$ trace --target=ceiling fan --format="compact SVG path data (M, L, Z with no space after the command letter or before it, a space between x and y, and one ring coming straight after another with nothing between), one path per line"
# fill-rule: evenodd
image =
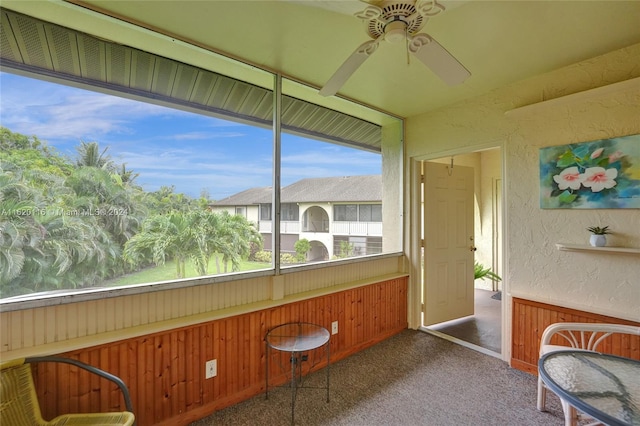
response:
M318 93L323 96L330 96L334 95L366 59L374 53L383 39L393 44L405 41L407 52L414 55L448 85L456 85L465 81L471 74L466 68L441 45L426 33L418 33L424 26L429 18L442 12L446 8L435 0L424 1L418 0L389 0L380 2L380 6L370 4L363 10L354 15L366 22L367 33L372 39L360 45L338 69Z

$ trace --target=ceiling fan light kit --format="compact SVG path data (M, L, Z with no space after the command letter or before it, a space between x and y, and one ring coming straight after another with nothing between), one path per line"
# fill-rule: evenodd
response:
M397 20L391 22L385 26L385 40L391 43L396 43L406 40L407 26L405 22L401 20Z
M351 55L338 69L319 92L323 96L331 96L335 94L368 57L376 51L380 41L385 40L392 43L406 42L408 52L414 55L448 85L456 85L465 81L471 74L462 64L431 36L425 33L418 33L430 18L442 12L445 8L435 0L428 1L396 0L389 0L382 3L380 7L372 5L367 6L364 10L355 14L356 17L366 22L367 33L372 40L366 42L359 46Z

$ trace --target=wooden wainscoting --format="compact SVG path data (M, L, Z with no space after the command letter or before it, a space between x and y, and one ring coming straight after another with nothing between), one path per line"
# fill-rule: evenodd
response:
M536 375L539 356L539 345L542 334L548 325L559 322L617 323L640 326L640 323L611 317L518 298L513 298L512 349L510 364L513 367ZM640 336L615 335L606 339L601 343L600 347L603 352L640 360Z
M330 330L332 321L339 321L339 332L331 337L331 362L336 361L385 339L407 328L407 278L399 278L263 310L108 344L65 353L60 355L83 361L108 371L122 378L130 389L138 425L184 425L217 410L264 392L266 351L264 337L269 329L286 322L309 322L321 325ZM50 418L63 413L115 410L123 410L124 404L117 388L66 365L39 364L33 368L44 418ZM205 380L205 361L217 359L217 377ZM270 364L270 374L281 371L281 365L287 365L288 360L274 355ZM284 382L287 378L283 372L274 377L274 382ZM309 354L310 361L317 354ZM322 368L325 362L315 367Z

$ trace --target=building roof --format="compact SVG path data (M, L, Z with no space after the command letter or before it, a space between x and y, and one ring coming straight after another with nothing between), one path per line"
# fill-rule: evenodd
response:
M305 178L281 189L281 203L340 202L380 202L382 198L382 188L381 175L365 175L361 176L352 176L317 178ZM259 187L249 189L210 204L214 206L239 206L271 203L271 187Z
M214 206L243 206L257 204L262 200L267 200L271 198L271 187L255 187L214 202L209 205ZM261 202L265 203L268 201L263 201Z
M382 200L382 187L380 175L365 175L363 176L353 176L318 178L308 178L300 180L282 189L281 194L281 202L356 202L369 202Z

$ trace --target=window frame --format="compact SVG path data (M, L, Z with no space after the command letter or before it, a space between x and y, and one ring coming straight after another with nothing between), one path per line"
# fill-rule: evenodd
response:
M72 289L55 292L46 292L0 299L0 312L7 312L38 307L93 300L106 297L116 297L156 291L165 291L171 289L248 279L256 277L270 276L291 273L302 270L311 270L347 264L353 264L371 260L372 256L381 258L390 257L396 257L403 252L401 246L397 251L330 261L329 263L322 262L315 264L307 264L281 270L274 268L251 272L242 272L213 275L177 280L134 284L118 287L102 288ZM105 93L113 93L113 88L76 78L64 77L60 73L52 71L35 72L27 67L17 67L6 66L11 71L24 76L47 80L60 84L74 86ZM173 103L166 99L154 99L143 96L139 93L120 91L118 96L123 96L140 101L158 104L172 108L193 112L198 112L186 105L178 103ZM158 38L175 45L175 39L160 34L146 31L152 33L152 38ZM402 127L402 119L382 112L370 110L374 113L384 117L399 121ZM274 87L267 89L276 94L275 83L276 78L282 78L258 67L258 72L271 74L274 78ZM214 53L196 47L200 50L199 54L212 55ZM403 195L400 190L399 197L400 203L404 204ZM404 234L401 229L399 239L403 240ZM274 108L274 116L281 113ZM336 141L329 139L326 143L336 143ZM279 104L274 95L274 105ZM278 127L274 132L283 132ZM224 61L235 61L225 57ZM301 133L302 136L308 137L309 135ZM300 220L300 214L298 209L298 220ZM277 120L273 120L273 128ZM318 89L310 88L313 92ZM357 148L364 148L353 144ZM274 141L278 136L274 135ZM339 102L349 102L343 100Z

